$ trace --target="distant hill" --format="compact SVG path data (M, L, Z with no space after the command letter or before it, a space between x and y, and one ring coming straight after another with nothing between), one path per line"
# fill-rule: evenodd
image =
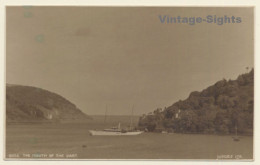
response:
M7 122L11 122L28 121L28 122L35 121L49 122L60 121L77 120L81 120L90 119L90 117L85 114L80 110L72 103L59 95L46 90L34 87L17 85L13 85L7 84L6 89L6 118Z
M159 108L148 114L142 116L139 121L139 126L142 128L147 128L149 131L166 130L185 133L218 133L225 134L234 133L237 127L238 133L253 134L254 98L254 71L253 69L248 73L239 75L237 79L228 81L224 79L207 88L200 92L196 91L190 93L189 97L185 100L181 100L168 107L163 110Z

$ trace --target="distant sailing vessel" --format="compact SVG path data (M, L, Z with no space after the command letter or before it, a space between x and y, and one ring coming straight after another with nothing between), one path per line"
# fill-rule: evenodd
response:
M132 129L132 116L131 117L130 128L128 129L121 129L120 124L121 126L120 122L117 127L113 127L108 129L100 130L89 130L90 134L90 135L95 136L97 135L110 136L127 135L138 135L144 132L142 131ZM133 108L132 110L132 114L133 116ZM105 121L106 119L106 114L105 116ZM106 111L107 113L107 110Z

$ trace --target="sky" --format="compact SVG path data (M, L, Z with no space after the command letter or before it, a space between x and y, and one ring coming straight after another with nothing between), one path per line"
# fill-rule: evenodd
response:
M158 108L168 107L177 101L186 99L191 91L200 91L222 79L236 79L239 74L246 73L246 67L252 68L254 64L254 49L253 8L205 8L127 7L54 7L19 6L15 7L7 7L6 14L6 83L39 87L61 95L69 100L87 114L92 115L104 115L107 107L109 115L130 115L134 105L134 115L139 115L150 112ZM171 24L161 23L158 15L176 17L205 17L209 15L220 17L229 16L241 17L242 22L219 25L205 22L193 25L175 23Z

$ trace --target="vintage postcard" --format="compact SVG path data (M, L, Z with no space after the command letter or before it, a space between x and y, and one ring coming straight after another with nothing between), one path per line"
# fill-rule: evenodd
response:
M175 160L254 161L254 7L171 7L61 6L35 6L6 6L6 76L5 127L4 160Z

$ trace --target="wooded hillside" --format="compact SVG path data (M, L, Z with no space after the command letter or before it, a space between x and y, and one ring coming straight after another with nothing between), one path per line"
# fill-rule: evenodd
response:
M139 128L146 128L150 131L165 130L186 133L214 133L225 134L234 133L236 126L239 134L253 134L254 98L254 71L253 69L248 73L239 75L237 79L228 81L224 79L207 88L200 92L196 91L190 93L189 97L185 100L181 100L168 107L163 110L159 108L149 114L140 117L139 124Z

